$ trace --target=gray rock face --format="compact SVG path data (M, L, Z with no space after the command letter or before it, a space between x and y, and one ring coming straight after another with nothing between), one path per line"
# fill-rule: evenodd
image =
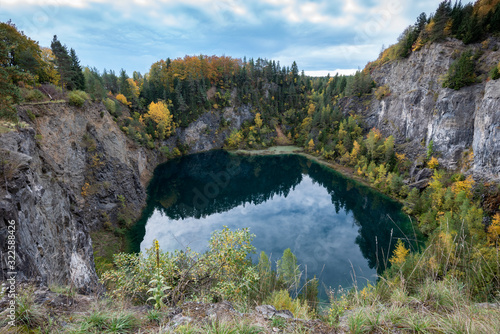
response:
M8 158L13 165L4 170L4 179L0 188L0 239L3 254L7 254L6 246L7 226L11 221L15 221L16 261L17 280L36 279L48 283L63 283L70 284L84 292L93 288L97 282L94 268L92 246L87 226L82 219L81 211L78 209L76 197L66 184L57 182L56 178L62 174L61 170L49 163L49 157L36 148L33 129L27 129L19 132L11 132L0 137L1 147L1 155ZM2 278L6 278L9 268L6 263L7 257L2 255Z
M249 106L243 106L239 108L231 107L227 107L221 112L207 112L184 129L177 129L176 135L169 140L170 146L174 146L175 141L179 141L181 144L189 146L189 153L195 153L223 147L225 139L230 135L232 130L236 130L240 129L243 122L249 120L253 120L254 116L250 111ZM221 122L225 121L228 125L221 130Z
M139 213L146 196L145 185L158 162L153 154L135 145L123 134L107 112L100 116L103 107L95 104L80 108L71 107L66 104L19 107L20 116L26 120L25 109L29 108L37 117L29 128L0 135L0 153L9 164L1 173L3 177L0 188L0 234L2 254L6 254L7 223L12 220L16 221L17 270L19 279L39 279L48 284L65 284L74 286L83 292L92 290L98 282L94 267L92 243L89 234L90 230L101 228L105 219L116 219L120 202L117 197L121 195L131 212ZM8 271L6 257L2 256L2 277L5 278ZM83 191L87 183L89 187L86 195Z
M380 101L373 97L368 108L351 103L348 107L355 110L363 115L369 127L378 127L386 136L393 135L397 143L406 145L412 158L419 154L424 154L428 145L432 140L434 151L438 152L440 164L449 168L461 168L463 153L471 148L474 154L473 171L477 177L500 181L500 80L483 82L456 91L442 87L442 81L453 59L452 54L458 54L467 48L461 41L449 40L443 43L435 43L411 54L409 58L390 62L373 71L372 76L378 85L387 85L392 93ZM478 62L480 69L485 72L500 61L500 51L484 50Z
M476 112L476 116L474 122L474 134L472 146L474 153L474 170L479 173L485 175L492 174L499 178L500 172L500 80L486 82L484 98L483 96Z
M83 292L91 291L98 282L94 267L92 242L88 232L102 228L106 221L116 221L126 211L132 221L137 219L146 200L146 186L162 157L158 152L138 146L123 133L101 104L86 104L82 109L63 104L34 105L19 107L20 118L30 123L30 127L0 135L0 227L1 275L4 280L9 272L7 253L8 227L9 221L15 221L18 279L38 279L47 284L58 284L71 285ZM233 129L239 129L243 121L254 119L249 107L242 107L238 109L226 108L221 112L208 112L184 129L178 129L176 134L167 140L167 145L174 146L178 143L189 146L189 154L222 147L225 139ZM37 117L33 122L27 115L28 109ZM226 125L221 127L222 120Z

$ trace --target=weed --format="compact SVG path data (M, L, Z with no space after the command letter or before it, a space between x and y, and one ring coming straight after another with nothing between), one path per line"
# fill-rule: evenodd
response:
M15 313L16 323L28 329L32 329L37 328L44 325L46 319L39 306L34 303L34 296L33 289L31 288L21 292L20 292L16 299L16 304Z
M113 333L126 333L130 332L135 328L136 324L136 319L132 314L128 313L120 313L110 319L108 326L108 332Z
M286 325L286 320L284 318L280 317L273 317L272 320L272 326L278 328L283 329Z
M367 319L364 314L360 313L362 312L357 312L355 315L348 318L348 325L351 332L356 334L359 333L364 333L369 331L369 327L366 325L367 321Z
M36 119L36 116L30 109L26 109L28 110L26 111L28 116L33 123Z
M159 310L155 309L151 309L150 311L149 309L146 315L146 316L149 322L158 324L161 322L162 318L162 314Z
M209 334L236 334L238 333L237 329L233 327L228 324L217 321L214 321L202 327L204 333Z

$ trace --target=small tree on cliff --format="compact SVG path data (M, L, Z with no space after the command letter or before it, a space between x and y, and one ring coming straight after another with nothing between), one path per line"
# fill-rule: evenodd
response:
M462 53L459 59L452 63L449 69L445 80L443 83L443 87L446 87L458 90L463 87L473 84L476 80L475 71L475 62L473 58L472 51L469 50Z
M150 133L156 138L162 140L165 138L170 136L175 129L175 124L173 121L173 117L168 108L168 105L163 101L156 102L158 103L153 102L149 105L147 113L143 116L141 116L141 122L151 129L153 133Z

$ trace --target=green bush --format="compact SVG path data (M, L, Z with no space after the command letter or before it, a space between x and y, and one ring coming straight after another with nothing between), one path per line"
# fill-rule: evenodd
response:
M494 66L492 70L490 72L490 77L492 80L496 80L500 78L500 75L499 66Z
M27 112L27 114L30 119L30 120L34 122L36 120L36 116L32 111L28 109Z
M111 99L110 98L106 98L103 102L104 105L110 114L114 115L116 111L116 106L115 102Z
M475 67L475 62L473 58L472 51L469 50L462 53L460 57L452 63L449 69L444 82L443 83L443 87L451 88L457 90L465 86L471 85L476 82Z
M26 95L25 100L31 102L37 102L42 101L45 99L45 95L40 91L37 89L32 89L34 90L29 90Z
M82 107L86 100L90 99L89 98L88 94L86 92L78 90L74 91L72 91L68 94L69 100L70 105L73 105L78 107Z
M235 301L243 301L247 299L251 288L258 279L258 275L247 256L255 250L251 242L253 235L246 229L231 231L226 227L222 230L213 232L209 245L209 250L203 254L195 253L189 250L182 252L166 253L161 251L157 254L154 247L138 254L128 254L122 253L114 255L115 268L102 274L101 278L110 289L110 295L119 298L131 298L134 303L145 303L150 296L151 281L157 278L158 263L161 270L162 281L171 288L166 299L170 304L175 304L185 296L189 295L200 299L217 300L223 299Z

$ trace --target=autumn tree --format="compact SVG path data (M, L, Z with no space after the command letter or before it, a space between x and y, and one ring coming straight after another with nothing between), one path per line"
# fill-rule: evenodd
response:
M27 37L9 22L7 23L0 23L0 117L5 117L13 119L16 118L16 113L13 105L19 102L21 98L18 86L19 82L30 83L34 83L39 74L43 73L43 61L40 56L41 51L37 43Z
M400 265L404 263L409 252L409 249L406 248L405 245L401 239L398 239L395 250L394 249L393 255L389 260L392 265Z
M158 103L153 102L149 105L147 113L143 116L141 116L141 122L147 126L152 124L153 128L153 133L150 133L156 138L162 140L170 136L175 129L175 124L173 121L173 117L170 112L167 104L163 101L156 102Z
M128 78L127 81L130 88L130 90L131 98L135 100L139 98L140 90L134 79L130 78Z
M16 67L19 73L26 73L23 76L23 81L30 83L37 81L39 77L44 75L44 63L41 57L41 50L37 42L33 41L22 32L17 30L17 27L9 21L6 23L0 23L1 40L5 47L4 62L3 66L12 68Z
M311 138L309 142L308 143L308 148L309 152L313 152L315 147L315 144L312 138Z
M51 49L46 47L41 47L41 55L43 62L44 69L43 71L43 75L38 78L41 83L46 82L51 83L57 86L60 80L60 76L55 66L55 57Z
M257 128L260 129L262 126L263 122L261 116L260 112L259 114L258 112L255 117L255 121L254 119Z
M499 241L500 239L500 213L496 213L493 218L491 224L488 228L488 238L490 242L494 243Z
M116 97L116 99L124 105L128 106L132 105L131 104L123 94L117 94Z

